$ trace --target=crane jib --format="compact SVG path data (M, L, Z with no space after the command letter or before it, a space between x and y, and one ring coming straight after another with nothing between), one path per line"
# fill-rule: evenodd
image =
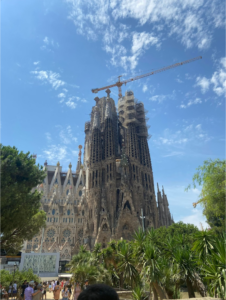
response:
M182 65L187 63L195 61L199 59L202 59L202 56L198 56L200 57L191 58L193 59L188 60L178 63L165 67L162 68L149 73L148 73L125 80L120 82L120 77L122 76L119 76L119 81L116 82L116 83L109 86L104 87L100 88L93 89L91 90L93 93L97 93L102 90L117 86L119 89L119 95L121 95L121 87L124 83L126 86L126 83L140 79L145 77L159 73L163 71L165 71Z

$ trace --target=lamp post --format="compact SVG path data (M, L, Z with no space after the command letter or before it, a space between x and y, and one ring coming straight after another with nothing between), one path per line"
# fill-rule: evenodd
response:
M143 207L141 210L141 214L140 218L142 219L142 227L144 233L144 222L145 216L143 214Z
M40 252L38 260L38 267L37 276L39 277L40 262L42 250L43 241L44 235L44 228L43 226L42 233L41 244L40 248Z
M13 283L12 290L13 292L13 288L15 281L14 282L15 277L15 271L17 266L15 262L13 266L14 271L13 278ZM17 298L17 294L15 294L16 299Z

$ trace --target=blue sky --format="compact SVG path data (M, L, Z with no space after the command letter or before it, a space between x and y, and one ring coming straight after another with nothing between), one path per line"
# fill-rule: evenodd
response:
M203 59L156 75L142 79L123 87L123 93L128 89L133 89L136 98L144 103L149 121L151 138L149 144L153 168L155 184L164 185L175 221L191 222L199 226L199 222L205 223L200 206L193 210L192 203L198 199L200 189L184 193L184 188L190 183L196 168L207 159L224 158L225 148L225 105L224 101L226 86L225 34L224 30L225 8L222 0L199 0L113 0L109 1L97 0L45 0L11 0L1 2L2 14L2 80L1 95L2 123L1 140L4 145L16 146L20 150L37 154L37 162L43 165L45 159L50 164L56 164L58 160L66 171L70 162L75 170L79 144L84 144L84 123L89 120L89 115L96 95L91 93L91 89L104 86L116 82L119 74L125 79L201 55ZM117 89L113 87L111 94L117 104ZM105 96L105 92L99 92L98 97Z

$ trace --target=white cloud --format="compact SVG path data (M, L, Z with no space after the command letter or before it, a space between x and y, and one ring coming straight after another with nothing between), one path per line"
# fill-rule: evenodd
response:
M200 104L202 103L202 100L199 98L194 99L196 100L188 100L190 101L186 104L188 105L182 104L181 103L180 108L184 108L184 109L191 106L191 105Z
M69 91L65 88L63 88L63 91L66 93Z
M49 44L49 40L47 36L46 36L43 41L44 43L48 45Z
M153 101L154 102L162 103L164 100L169 99L173 99L174 97L174 91L173 94L169 95L171 94L165 95L155 95L149 98L149 100Z
M69 6L69 14L68 18L73 22L77 29L77 33L84 35L87 39L102 40L104 51L110 54L110 63L114 66L120 66L126 69L135 69L140 58L150 46L155 46L159 47L164 34L178 40L187 48L195 47L199 49L205 49L210 46L215 29L224 26L224 6L221 0L161 0L163 1L155 0L113 0L109 1L101 0L90 0L84 1L70 0L66 0ZM135 28L139 27L141 32L133 32L131 28L122 23L126 19L131 18ZM127 39L131 44L131 54L126 55L123 43ZM151 25L151 33L143 31L142 25ZM121 54L117 53L119 49Z
M220 59L217 71L215 71L210 79L209 79L205 77L197 77L196 82L196 86L200 86L201 88L202 93L206 93L209 89L211 86L212 88L214 93L216 93L219 97L226 94L226 57L224 57Z
M31 71L31 73L35 75L36 78L44 82L49 82L47 83L51 84L54 89L58 89L61 86L65 85L65 83L64 81L60 79L60 74L50 71Z
M209 81L206 77L197 77L196 82L197 82L197 86L200 86L201 88L202 93L206 93L204 92L208 91L210 83L210 79Z
M142 90L144 93L146 92L148 88L146 84L144 84Z
M184 152L177 151L173 151L168 154L162 156L165 157L169 157L176 156L180 156L184 155Z
M57 97L61 98L65 98L67 96L63 93L61 93L57 95L59 96Z
M45 45L46 46L41 47L43 50L48 48L47 47L47 46L58 47L59 47L59 43L55 42L54 41L54 40L49 38L49 37L46 36L43 40L43 41Z
M65 159L66 158L68 154L67 151L67 147L59 144L57 145L52 145L47 148L47 149L43 151L45 159L46 159L52 163L56 164L57 161L61 161Z
M32 63L35 65L38 65L40 62L41 61L37 61Z
M202 212L203 211L196 208L192 210L192 214L189 215L184 217L179 221L183 221L181 222L188 224L193 224L199 228L200 230L202 229L201 227L202 225L204 229L211 227L207 224L206 219L203 215Z
M73 100L73 98L68 98L70 99L66 102L65 103L66 105L72 109L75 109L77 106L77 102L76 104Z
M87 100L86 99L82 99L81 102L86 103L87 103Z
M138 33L139 32L134 32L132 35L132 45L131 49L132 55L130 56L125 56L121 57L121 65L126 71L129 67L132 70L136 68L139 59L147 49L151 46L155 45L160 48L161 43L159 39L152 34L146 32L142 32Z
M154 138L154 143L161 146L163 145L168 146L167 150L171 153L177 153L178 155L178 151L174 149L179 147L179 151L180 153L182 149L185 151L188 144L198 144L210 141L212 138L201 128L201 124L193 125L195 124L189 124L191 125L183 126L180 131L173 132L167 128L163 132L160 136L155 139Z
M73 131L71 126L69 125L63 128L61 125L57 125L56 124L55 129L56 134L52 135L48 132L45 133L46 138L48 142L51 142L51 144L47 146L47 148L43 150L42 154L38 156L48 160L48 163L56 165L57 161L61 161L60 162L62 166L62 163L68 164L71 161L73 161L72 157L77 156L78 152L74 150L75 144L78 140L76 136L73 135Z

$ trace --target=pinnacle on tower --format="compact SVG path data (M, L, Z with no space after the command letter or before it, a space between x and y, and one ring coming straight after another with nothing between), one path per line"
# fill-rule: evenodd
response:
M81 153L82 145L79 145L78 149L79 147L78 163L77 161L76 173L77 175L80 171L81 163L81 159L82 151ZM69 166L70 168L70 165Z

